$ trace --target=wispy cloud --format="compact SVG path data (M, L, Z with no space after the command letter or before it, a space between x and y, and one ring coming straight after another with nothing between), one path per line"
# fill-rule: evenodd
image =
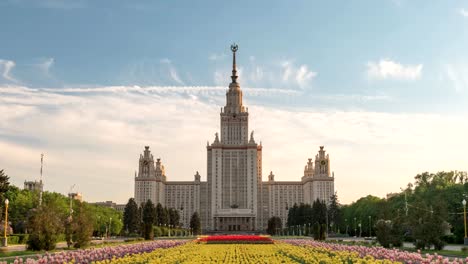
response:
M0 59L0 66L1 76L6 80L12 82L18 82L12 75L11 71L15 66L16 65L14 61Z
M125 86L82 88L36 89L9 86L0 88L0 119L0 149L10 155L0 155L0 163L10 176L13 183L21 185L24 180L36 178L40 152L46 153L47 171L45 179L47 189L65 192L72 177L83 192L86 200L112 200L123 202L133 195L133 171L138 167L138 157L145 145L150 145L154 155L163 159L170 180L191 180L197 169L206 178L205 141L213 141L215 132L219 130L219 109L224 103L225 87L149 87ZM341 111L315 110L308 108L284 109L248 103L250 118L249 128L255 130L256 139L262 142L264 147L263 160L264 176L272 169L280 180L300 180L303 166L309 157L314 157L319 145L324 145L331 156L336 177L336 186L342 201L348 202L369 193L382 196L403 186L422 169L432 171L455 169L467 169L463 151L468 148L468 141L464 140L468 131L467 116L447 116L428 114L395 114L358 111L345 112ZM245 98L251 102L255 93L268 93L270 89L245 90ZM116 191L112 194L100 192L99 187L104 184ZM375 171L380 171L379 188L375 188ZM432 155L442 149L452 149L443 156ZM216 102L200 100L202 94L207 94ZM362 162L357 164L350 156L359 157ZM446 127L458 127L449 131ZM184 152L179 150L180 145L184 147Z
M224 53L218 54L214 53L212 54L207 58L212 61L216 61L224 59L228 56Z
M310 86L313 79L317 76L317 72L310 70L307 64L296 65L293 60L288 60L277 63L262 63L257 61L255 57L249 56L249 63L243 64L243 67L238 67L239 80L243 86L256 87L280 87L285 89L298 90L302 90ZM213 76L215 85L225 85L229 82L229 78L225 77L230 75L231 68L224 67L224 68L215 70ZM247 75L242 73L247 72Z
M54 65L55 61L55 59L53 58L43 58L41 62L37 64L37 66L42 72L45 76L50 77L50 70L53 65Z
M283 69L282 75L282 79L283 83L292 83L290 82L297 84L300 88L304 88L309 85L311 80L318 75L317 74L317 73L309 70L307 65L304 64L297 67L292 61L285 61L281 64Z
M165 58L160 60L161 62L162 63L168 66L170 78L178 84L181 85L185 85L185 84L181 79L176 69L173 65L170 59Z
M393 61L389 59L381 59L380 61L376 62L371 61L367 63L367 69L366 73L368 78L371 80L383 80L387 79L404 80L416 80L421 78L423 66L422 64L412 65L404 65L400 63Z
M458 9L458 13L462 16L464 17L468 17L468 10L463 8L459 8L461 9Z
M456 92L468 91L468 67L459 65L446 64L444 69L446 78L451 82Z

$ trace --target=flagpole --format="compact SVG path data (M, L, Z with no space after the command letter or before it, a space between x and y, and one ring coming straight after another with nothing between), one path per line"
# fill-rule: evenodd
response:
M42 204L43 187L42 179L43 169L43 159L44 155L45 154L41 153L41 160L40 177L40 187L39 202L39 206L43 205Z

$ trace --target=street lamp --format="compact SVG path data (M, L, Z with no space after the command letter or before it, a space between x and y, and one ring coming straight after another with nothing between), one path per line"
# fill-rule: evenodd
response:
M348 235L349 235L348 230L348 224L347 219L345 219L346 231L345 233Z
M369 237L372 237L371 230L371 216L368 216L369 220Z
M354 217L354 229L355 233L354 231L354 236L357 237L357 230L356 221L356 217Z
M464 209L464 232L465 230L464 243L466 245L468 245L467 227L466 212L466 203L467 203L465 199L464 198L462 202Z
M110 231L108 233L108 237L112 236L111 235L112 220L112 217L110 217L109 222L109 227L108 231Z
M360 232L359 235L359 237L361 237L362 231L361 219L359 223L360 224L358 224Z
M8 246L7 237L8 220L8 210L9 200L7 199L5 199L5 218L4 231L3 246L6 247Z

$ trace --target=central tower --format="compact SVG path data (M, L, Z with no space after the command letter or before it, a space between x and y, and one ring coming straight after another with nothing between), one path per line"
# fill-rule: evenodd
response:
M252 131L249 139L248 130L248 113L243 104L243 93L237 80L236 57L238 46L234 44L230 46L233 54L233 60L231 82L226 93L226 105L221 109L220 120L221 137L216 132L214 142L207 145L207 163L208 205L211 210L207 210L206 221L207 229L219 231L248 231L255 230L260 223L258 205L257 201L261 198L259 194L261 183L261 153L262 147L255 142Z

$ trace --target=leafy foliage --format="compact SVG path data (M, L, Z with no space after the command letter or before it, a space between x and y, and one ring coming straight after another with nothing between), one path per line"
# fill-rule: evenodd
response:
M148 200L145 204L143 208L143 227L144 225L143 231L143 235L146 240L151 240L154 238L154 234L153 229L154 220L156 217L156 210L151 200Z
M128 202L125 207L123 218L124 225L126 230L129 234L136 234L139 232L139 228L140 222L139 224L138 206L135 201L134 198L130 198Z
M91 240L91 238L93 231L93 219L89 209L87 211L86 205L80 202L77 208L76 214L72 220L73 239L75 248L82 248L88 245Z
M282 228L282 223L281 218L277 217L278 216L273 216L268 220L267 233L271 235L278 235L278 231L277 230Z
M201 234L201 220L199 216L198 212L194 212L191 217L190 222L190 228L191 228L194 235L198 235Z
M34 209L28 222L28 227L31 232L28 239L27 244L28 249L35 250L50 250L54 249L58 240L59 236L63 230L63 212L57 202L53 200L46 200L41 207Z

